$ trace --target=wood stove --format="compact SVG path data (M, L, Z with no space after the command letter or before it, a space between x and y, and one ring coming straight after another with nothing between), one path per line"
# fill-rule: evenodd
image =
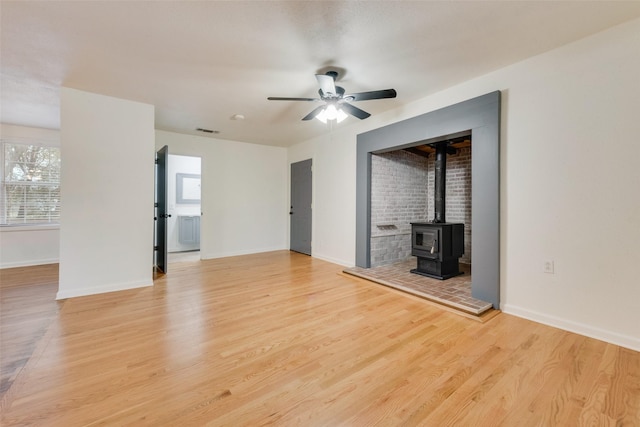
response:
M412 223L412 255L417 257L417 268L411 270L411 272L443 280L462 274L459 269L459 259L464 253L464 224L454 223Z
M434 145L436 149L435 170L435 219L431 222L421 222L411 223L412 229L412 255L417 257L417 268L410 271L414 273L443 280L462 274L459 268L459 259L464 253L464 224L458 223L446 223L445 218L446 163L446 157L449 146L447 142L439 142Z

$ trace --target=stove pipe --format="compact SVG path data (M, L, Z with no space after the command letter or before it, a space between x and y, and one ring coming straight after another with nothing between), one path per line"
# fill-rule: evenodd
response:
M434 201L435 199L434 207L435 217L432 223L446 223L445 215L446 207L445 209L446 199L446 160L448 143L446 142L435 143L435 172Z

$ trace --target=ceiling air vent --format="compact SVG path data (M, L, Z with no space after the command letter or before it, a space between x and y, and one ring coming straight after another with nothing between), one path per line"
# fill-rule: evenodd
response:
M220 132L221 131L207 129L201 128L196 128L196 131L205 133L214 134L219 134Z

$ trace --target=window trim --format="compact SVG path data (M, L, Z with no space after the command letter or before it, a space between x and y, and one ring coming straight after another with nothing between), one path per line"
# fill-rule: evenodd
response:
M60 229L60 223L41 223L39 224L0 224L0 233L9 232L37 231L58 230Z

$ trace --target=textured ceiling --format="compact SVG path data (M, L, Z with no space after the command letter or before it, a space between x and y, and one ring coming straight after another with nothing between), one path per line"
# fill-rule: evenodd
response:
M63 86L153 104L156 108L156 128L191 134L199 127L220 131L219 138L264 144L286 146L327 132L327 126L316 120L303 123L300 119L315 107L314 103L267 101L267 96L316 97L317 85L314 74L331 69L342 71L338 82L349 92L396 88L398 98L358 102L357 106L375 115L459 83L640 16L640 2L619 2L401 1L75 1L1 1L1 119L3 123L59 129L59 88ZM235 113L244 115L246 120L230 120ZM347 126L358 119L350 117L339 126Z

